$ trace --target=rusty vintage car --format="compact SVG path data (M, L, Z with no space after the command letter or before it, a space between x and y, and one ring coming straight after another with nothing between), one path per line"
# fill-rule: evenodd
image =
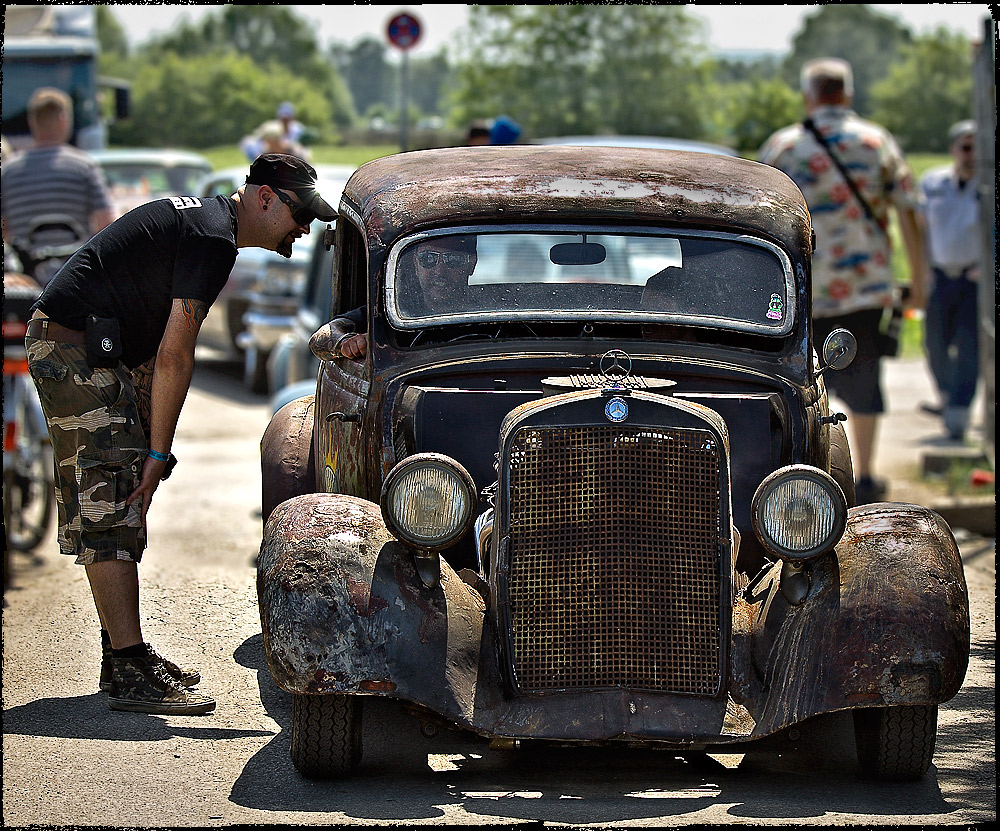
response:
M842 415L832 411L822 375L847 365L857 347L852 335L840 329L814 352L810 324L811 219L798 189L779 171L743 159L698 153L614 148L508 147L428 150L388 157L361 166L344 188L336 228L332 317L350 312L369 340L365 359L341 358L329 324L311 340L320 362L315 393L277 411L261 440L264 528L256 581L266 657L274 682L293 696L291 758L303 776L342 777L359 767L365 697L393 696L423 720L470 732L497 744L574 743L695 748L741 747L821 714L853 710L859 766L865 774L884 779L919 779L931 766L939 707L960 689L969 659L969 611L962 565L951 530L938 514L913 504L857 504Z

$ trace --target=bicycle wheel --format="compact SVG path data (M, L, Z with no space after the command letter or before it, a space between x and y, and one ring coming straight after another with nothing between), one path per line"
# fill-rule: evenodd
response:
M39 430L38 419L28 412L31 402L28 392L22 387L14 404L13 436L5 435L3 505L7 547L17 551L29 551L38 546L44 538L51 524L54 507L54 478L51 448L48 434ZM5 434L9 427L5 424Z

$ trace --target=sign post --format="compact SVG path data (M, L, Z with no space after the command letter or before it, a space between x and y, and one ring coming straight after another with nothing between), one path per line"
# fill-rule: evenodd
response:
M415 46L421 36L421 25L418 19L412 15L404 12L393 16L389 21L387 27L387 37L390 44L400 50L401 54L400 81L400 146L401 152L406 152L408 148L408 104L409 100L408 77L408 51Z

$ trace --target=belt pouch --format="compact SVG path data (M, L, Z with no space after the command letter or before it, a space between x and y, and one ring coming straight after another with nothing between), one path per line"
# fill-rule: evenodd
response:
M109 368L116 367L122 353L122 347L119 323L116 318L100 318L94 315L89 315L86 322L86 348L88 365L93 368Z

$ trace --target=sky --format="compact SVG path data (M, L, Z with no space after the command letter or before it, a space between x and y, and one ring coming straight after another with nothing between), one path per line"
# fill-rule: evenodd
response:
M421 25L421 38L409 54L419 56L432 54L449 42L451 35L467 21L467 6L454 4L367 5L292 5L298 15L313 24L322 45L335 41L350 43L368 34L384 38L388 21L404 10L416 17ZM717 51L758 50L783 52L790 48L791 39L800 27L804 16L818 9L818 4L780 5L725 5L687 4L689 14L707 21L707 45ZM971 39L982 40L983 20L990 18L989 4L940 3L936 4L871 4L875 9L898 18L918 34L930 33L940 26L966 34ZM207 12L221 7L216 5L166 4L132 4L119 3L111 7L133 45L139 45L153 35L168 31L184 18L194 22Z

